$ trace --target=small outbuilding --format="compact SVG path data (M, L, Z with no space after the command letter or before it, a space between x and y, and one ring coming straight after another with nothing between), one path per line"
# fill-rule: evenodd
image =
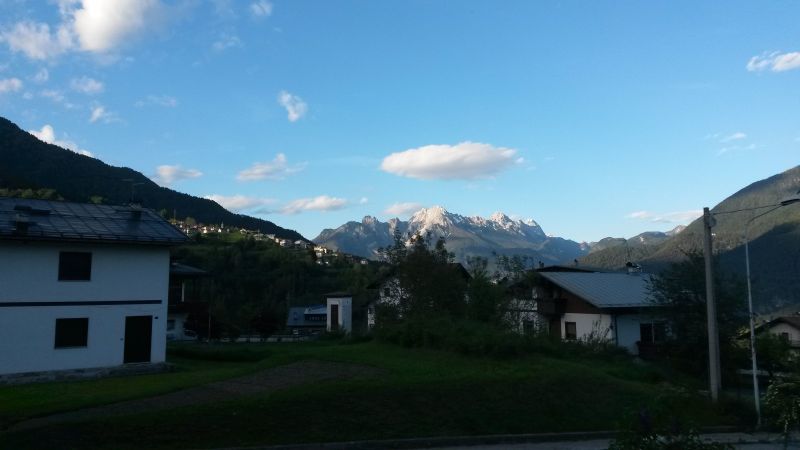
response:
M341 331L348 333L352 333L352 294L345 292L333 292L325 295L326 299L327 312L326 327L326 331Z

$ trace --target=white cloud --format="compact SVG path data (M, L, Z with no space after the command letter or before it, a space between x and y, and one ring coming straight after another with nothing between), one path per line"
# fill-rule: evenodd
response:
M384 213L388 215L401 217L402 216L407 216L413 213L418 211L423 208L423 204L412 202L399 202L391 205L384 210Z
M175 182L187 179L197 178L203 175L199 170L193 169L185 169L178 165L161 165L156 168L156 174L150 179L161 185L168 186Z
M100 93L104 91L104 84L101 82L89 77L84 76L78 79L72 79L70 83L71 89L77 92L89 95L94 95Z
M51 144L67 149L85 156L94 157L92 153L87 150L79 148L77 144L68 140L62 140L56 139L55 131L51 125L47 124L42 127L42 130L29 130L29 133L33 135L42 141Z
M425 179L473 179L489 177L520 161L516 156L516 149L497 147L488 144L471 142L467 141L454 145L430 145L394 153L384 158L380 166L382 170L393 174L412 178Z
M757 144L751 144L747 145L735 145L723 147L718 150L717 156L721 156L725 154L733 151L748 150L754 150L758 148Z
M267 17L272 14L273 4L266 0L260 0L255 2L251 3L250 10L253 15L257 17Z
M5 42L13 52L23 52L29 58L39 60L51 59L69 51L79 50L97 53L105 53L120 45L127 43L144 29L158 23L164 9L158 0L59 0L60 23L51 30L51 25L27 21L19 22L9 29L0 32L0 41Z
M49 24L26 21L17 23L12 28L0 32L0 42L5 42L13 52L23 52L29 59L43 60L55 57L67 51L74 46L73 36L68 26L61 25L52 34Z
M256 162L250 167L239 172L237 179L241 181L272 180L280 180L287 176L305 169L306 163L301 163L290 166L286 157L283 153L279 153L271 162Z
M780 72L800 68L800 52L790 52L786 53L774 52L770 53L766 52L761 55L752 57L748 62L746 66L748 71L760 71L769 70L773 72Z
M369 201L370 200L366 197L362 197L359 201L359 204L363 205L368 203Z
M177 106L178 102L176 98L171 96L163 95L154 95L150 94L145 98L137 101L135 104L136 107L155 106L168 107L172 108Z
M16 78L9 78L7 79L0 79L0 94L5 93L12 92L16 92L23 88L23 83L20 79Z
M156 22L162 12L162 5L156 0L118 0L114 1L102 0L82 0L80 8L73 11L65 10L68 16L71 12L73 29L77 35L82 49L91 52L106 52L130 39L146 27Z
M303 198L291 201L283 207L280 211L283 214L297 214L304 211L331 211L341 209L347 206L347 200L341 198L331 197L326 195L322 195L312 198Z
M242 42L238 36L224 33L220 35L219 39L212 44L212 48L216 51L220 52L234 47L242 47Z
M275 203L275 199L267 198L250 197L242 195L226 196L215 194L214 194L203 197L217 203L232 212L239 212L261 208L267 205Z
M106 110L104 106L100 105L96 105L92 107L89 121L91 123L95 123L99 121L103 121L105 123L109 123L114 122L119 120L116 114L110 111Z
M47 69L45 68L41 68L34 76L33 78L34 82L39 83L43 83L49 80L49 73Z
M294 122L305 116L308 110L308 105L301 98L286 91L281 91L278 95L278 103L286 109L287 113L287 117L290 122Z
M657 214L646 211L636 211L625 216L627 218L646 221L656 223L673 223L686 224L702 216L703 212L702 210L689 210L687 211L681 211L662 214Z
M732 134L727 136L726 136L720 140L721 143L732 142L730 141L741 140L747 138L746 134L742 132L736 132Z

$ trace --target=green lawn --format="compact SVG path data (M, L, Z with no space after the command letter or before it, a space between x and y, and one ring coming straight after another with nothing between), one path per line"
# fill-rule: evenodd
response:
M59 383L0 388L0 417L7 423L26 417L160 393L304 359L350 362L384 369L380 376L297 386L277 392L236 398L220 403L67 424L52 425L34 430L0 435L0 448L193 448L452 435L604 430L617 428L628 414L663 401L668 384L659 370L625 360L577 359L532 356L506 360L466 357L440 351L409 349L378 343L342 344L321 342L297 344L249 344L215 347L210 358L240 360L228 362L201 360L189 352L174 361L180 370L172 373L69 383ZM680 410L698 425L727 424L734 420L715 410L698 397L680 399Z

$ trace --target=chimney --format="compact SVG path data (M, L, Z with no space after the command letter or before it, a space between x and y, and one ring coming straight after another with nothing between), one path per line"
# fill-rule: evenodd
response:
M13 222L15 227L13 233L23 235L27 234L29 227L31 224L28 216L19 213L14 216Z
M142 207L141 203L137 202L133 202L128 206L130 207L131 215L132 220L140 220L141 218L143 208Z

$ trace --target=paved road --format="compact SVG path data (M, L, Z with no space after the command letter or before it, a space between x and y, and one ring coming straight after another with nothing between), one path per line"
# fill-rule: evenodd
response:
M479 445L469 446L437 447L435 450L459 450L463 449L472 450L608 450L610 439L593 439L589 440L562 442L549 442L514 444ZM724 442L733 444L736 449L749 450L779 450L784 448L777 434L767 433L748 434L744 433L719 433L702 435L703 439L716 442ZM787 447L792 450L800 450L800 442L794 441ZM433 448L429 447L420 450L434 450Z

